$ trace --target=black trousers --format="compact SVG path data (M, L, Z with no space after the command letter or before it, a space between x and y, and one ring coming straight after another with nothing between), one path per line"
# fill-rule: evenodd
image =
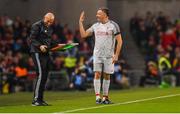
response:
M36 69L37 78L34 91L34 100L37 101L43 101L43 96L45 88L45 86L47 79L49 71L49 65L51 64L49 54L37 53L31 53L32 58L35 65Z

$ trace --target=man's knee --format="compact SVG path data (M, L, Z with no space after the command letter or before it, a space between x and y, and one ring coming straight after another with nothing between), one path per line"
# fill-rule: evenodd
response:
M110 80L110 74L104 73L103 72L103 76L105 80Z
M95 74L95 79L100 79L101 76L101 72L96 71Z

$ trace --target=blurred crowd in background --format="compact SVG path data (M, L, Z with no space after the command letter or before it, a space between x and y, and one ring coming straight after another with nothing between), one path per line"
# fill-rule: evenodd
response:
M145 76L142 76L140 82L140 86L144 86L149 83L160 85L160 87L179 86L180 86L180 18L178 19L171 19L173 18L167 15L163 12L153 13L149 11L144 14L145 15L140 15L138 12L131 18L130 23L130 30L131 34L138 46L140 50L145 57L146 65Z
M36 78L35 68L32 60L30 56L28 47L27 42L27 38L29 34L31 27L32 23L28 20L24 20L19 17L15 17L15 19L11 18L6 15L2 15L4 16L0 16L0 94L10 93L22 91L33 91L34 85ZM92 57L94 41L93 38L81 39L78 29L74 30L69 29L68 24L62 25L56 20L52 27L54 31L52 35L52 39L63 43L77 42L80 45L70 50L61 52L51 53L52 60L52 64L50 64L51 68L51 72L49 73L49 77L46 88L48 90L82 90L84 91L88 89L93 87L93 68L92 70L93 65L92 63L93 57ZM121 59L115 66L115 73L112 77L112 88L129 88L130 84L128 74L127 75L128 66L125 60Z
M144 56L146 64L145 75L140 77L139 85L143 87L150 84L156 85L160 87L180 86L180 19L173 19L169 16L164 14L163 12L153 13L149 11L145 14L141 15L137 12L130 20L130 32L140 50ZM33 91L35 80L36 82L36 75L33 62L30 56L28 47L27 42L27 38L29 34L31 27L32 22L28 20L21 19L20 17L11 18L6 15L2 15L4 16L0 16L0 93L11 93L21 91ZM93 88L93 76L94 78L93 69L93 55L94 38L90 37L86 39L81 39L78 29L73 30L69 29L68 24L63 25L58 21L56 20L52 27L54 31L52 35L52 39L64 43L76 42L80 45L70 50L53 53L51 51L52 64L50 64L51 68L51 73L50 71L46 87L47 90L80 90L85 91ZM111 88L117 89L128 88L130 87L133 81L127 72L131 69L121 55L121 59L115 65L115 73L111 77Z

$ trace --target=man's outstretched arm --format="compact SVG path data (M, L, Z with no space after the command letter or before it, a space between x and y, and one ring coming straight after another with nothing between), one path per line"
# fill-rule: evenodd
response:
M79 21L79 26L80 34L82 38L87 38L87 37L92 35L92 32L88 31L87 29L87 32L84 28L83 22L84 22L85 15L84 11L83 11L80 16Z

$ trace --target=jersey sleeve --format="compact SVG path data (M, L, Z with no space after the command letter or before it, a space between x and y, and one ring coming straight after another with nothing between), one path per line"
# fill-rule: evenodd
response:
M94 24L89 28L87 30L88 32L93 33L94 31Z
M120 29L118 24L114 22L113 23L114 26L113 31L115 37L117 35L120 34Z

